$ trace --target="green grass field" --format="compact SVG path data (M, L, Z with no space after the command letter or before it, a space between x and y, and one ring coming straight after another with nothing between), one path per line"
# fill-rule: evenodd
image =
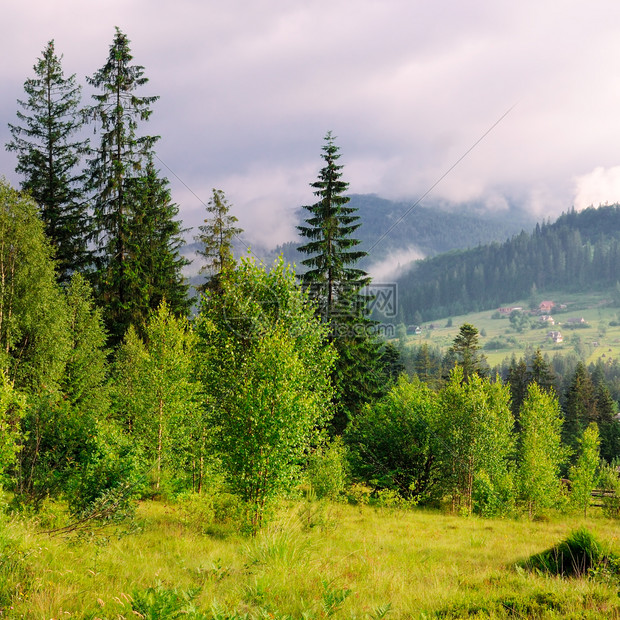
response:
M326 618L464 618L620 618L620 583L616 577L568 579L529 573L516 567L517 562L549 547L583 524L614 551L620 551L618 524L595 514L587 520L564 517L543 522L480 519L419 510L404 510L340 504L294 503L283 505L271 524L252 540L228 529L211 530L180 504L141 503L135 528L129 530L107 529L81 535L49 536L34 522L5 519L0 528L0 618L184 618L188 614L166 615L162 610L139 616L132 611L132 600L150 600L154 610L158 602L193 593L194 601L184 603L186 611L196 609L214 618L233 618L233 612L255 618Z
M483 350L491 367L514 355L518 358L522 356L527 348L539 349L551 357L557 353L575 352L576 338L580 339L582 347L586 354L585 361L589 363L601 359L606 360L620 357L620 325L610 327L609 322L619 322L618 317L620 309L610 304L610 295L601 293L566 295L551 293L544 298L567 306L566 310L550 312L556 322L555 326L546 325L541 328L527 329L519 333L512 327L508 318L496 319L491 318L496 309L452 317L452 327L446 327L447 319L424 324L421 335L409 336L408 343L415 344L427 343L447 350L463 323L471 323L481 332L486 335L480 337L480 344L483 348L488 341L502 337L507 345L499 350ZM566 324L567 319L582 317L587 321L587 328L569 329ZM561 331L564 341L558 344L551 341L546 334L551 330ZM520 306L527 310L528 304L527 299L509 305ZM517 342L508 342L508 338L513 338Z

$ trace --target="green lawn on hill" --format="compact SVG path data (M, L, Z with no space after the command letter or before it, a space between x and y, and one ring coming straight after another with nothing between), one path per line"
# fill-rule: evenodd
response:
M551 293L544 298L566 306L566 310L553 309L551 315L557 323L553 327L549 324L533 329L527 328L521 332L515 331L507 317L496 319L492 318L497 309L451 317L452 326L447 327L448 320L444 319L423 324L421 334L408 337L408 344L421 344L425 343L445 349L449 348L461 325L465 323L473 324L481 334L479 342L491 368L514 354L518 360L528 348L535 349L539 348L551 357L557 353L582 352L587 363L594 362L599 359L606 360L620 358L620 308L611 305L609 294L600 293L571 295ZM567 322L570 318L583 319L587 322L584 328L569 329ZM554 343L547 335L550 330L560 331L563 337L563 343ZM499 340L506 346L491 350L484 348L487 343ZM510 307L522 307L525 311L529 311L529 302L525 300L510 304ZM534 321L538 321L538 316L533 316Z

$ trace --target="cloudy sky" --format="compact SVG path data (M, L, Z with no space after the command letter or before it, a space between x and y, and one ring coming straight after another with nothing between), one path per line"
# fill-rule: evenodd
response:
M336 135L351 192L415 201L433 187L429 196L458 202L478 200L496 211L515 201L543 217L553 217L569 207L620 201L620 3L615 0L468 0L142 0L23 0L3 5L3 35L0 41L0 142L9 140L7 122L15 122L16 99L23 96L23 83L49 39L54 39L67 75L75 72L81 83L105 63L116 25L130 37L135 64L143 65L150 80L140 94L161 96L145 131L163 136L156 147L162 170L170 181L185 224L194 227L204 218L204 206L214 186L224 190L250 240L272 244L294 238L293 210L313 200L309 183L317 178L323 137L329 129ZM0 173L17 184L14 155L0 151Z

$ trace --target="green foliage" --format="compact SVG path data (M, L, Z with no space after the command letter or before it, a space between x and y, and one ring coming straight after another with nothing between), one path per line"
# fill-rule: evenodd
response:
M193 603L200 590L194 587L188 590L172 589L166 589L161 584L155 587L150 587L144 590L134 590L132 594L132 612L145 620L206 619L207 616L197 611Z
M168 180L160 175L154 164L154 154L148 152L142 175L133 180L132 212L128 226L127 257L126 266L127 286L132 304L129 320L142 334L150 313L154 311L165 301L174 315L185 316L189 308L188 286L181 270L191 262L179 254L184 241L180 222L177 218L179 209L171 198Z
M568 292L611 288L616 285L620 239L619 234L620 206L612 205L564 213L555 223L538 225L531 235L523 231L502 244L493 243L462 251L454 251L418 262L416 268L399 279L399 301L403 307L406 319L410 321L416 311L420 311L427 320L501 306L530 296L534 285L537 292L562 290Z
M478 352L480 348L477 327L467 323L462 325L450 348L450 353L455 356L455 361L461 366L463 374L463 380L468 381L471 376L475 374L484 375L485 371L486 361L484 356Z
M302 253L310 256L301 262L309 269L301 275L304 285L318 285L311 289L311 295L318 303L320 316L329 324L332 330L337 332L336 325L332 325L332 321L340 322L352 314L356 318L360 312L350 305L356 301L355 295L370 280L365 272L352 266L367 254L354 249L360 242L351 236L361 225L354 209L346 205L351 200L344 195L348 188L348 183L341 180L343 166L337 163L340 155L331 132L327 133L323 150L324 165L319 174L319 179L311 184L318 201L313 205L303 207L310 213L305 225L297 227L301 235L309 241L298 249Z
M376 488L393 490L406 499L421 499L431 493L438 478L438 445L435 429L438 412L435 395L425 384L416 379L410 382L402 376L395 386L382 399L371 405L366 405L347 430L345 437L349 450L352 472L355 478L362 480Z
M98 425L96 432L96 440L86 460L65 485L64 494L68 502L70 512L73 516L82 518L86 515L101 514L103 510L107 520L132 512L134 499L144 494L145 482L142 471L141 452L135 441L122 433L112 424L103 422Z
M590 423L597 422L599 418L595 386L590 375L582 362L578 362L574 374L566 393L564 407L565 418L562 432L563 440L571 449L574 454L578 451L580 438Z
M591 532L583 527L571 533L565 540L547 550L532 556L520 564L525 568L563 577L582 577L604 564L618 566L618 558L604 547Z
M146 320L144 296L155 291L142 288L149 283L152 274L146 274L147 265L141 268L140 258L136 253L142 242L140 235L150 236L149 223L139 220L145 213L143 208L166 207L168 203L164 187L157 183L156 175L151 163L150 177L143 178L142 170L147 166L156 137L138 134L139 124L148 120L152 112L150 106L158 97L140 97L134 92L148 82L142 66L131 64L132 57L127 36L117 28L106 64L86 81L99 92L92 95L96 103L85 111L90 121L96 123L99 145L88 162L87 189L91 195L97 246L95 283L98 300L104 309L106 323L112 344L119 344L131 322L138 323L137 317ZM147 302L146 307L152 309L156 307ZM153 253L145 253L146 258L152 257Z
M78 411L60 394L52 392L45 392L37 394L28 394L24 415L22 419L20 443L14 475L14 487L18 501L30 503L37 509L48 496L60 496L87 465L96 446L96 422L91 416L82 417Z
M330 131L325 137L322 156L324 163L317 180L311 184L318 200L315 204L303 207L309 212L305 224L297 227L300 234L307 242L299 248L299 252L309 256L300 262L308 269L300 275L302 283L316 305L317 314L328 328L330 341L335 345L338 355L332 378L335 391L335 406L332 430L336 435L343 432L349 420L355 416L364 404L383 394L391 378L389 370L386 377L385 366L394 365L381 360L381 345L372 335L373 327L366 315L369 298L360 291L370 283L370 277L356 265L367 253L354 248L361 242L352 236L361 224L355 208L348 206L350 198L344 195L349 185L341 179L343 166L338 164L340 154Z
M591 493L596 486L598 481L598 472L600 457L600 441L598 429L596 423L591 423L585 430L579 441L580 447L576 464L569 469L569 478L571 482L571 499L576 508L582 510L585 518L591 502Z
M203 436L206 423L198 401L199 384L193 379L195 336L187 320L175 318L164 301L151 317L145 329L146 341L142 341L131 327L117 356L115 375L115 417L141 448L143 455L154 470L154 492L161 492L163 471L178 475L191 467L192 442Z
M16 593L27 591L34 580L33 570L29 561L29 556L34 552L7 528L7 518L0 512L0 612L10 609L16 597Z
M560 469L566 458L566 453L561 443L562 417L556 397L542 389L534 382L529 385L526 397L520 411L521 434L519 439L517 463L519 498L528 508L530 517L534 516L544 509L556 505L560 497Z
M13 384L7 377L4 370L0 369L0 489L1 491L3 477L7 469L14 462L16 454L19 449L19 445L20 421L23 414L24 403L24 399L22 395L15 391Z
M204 297L197 323L200 354L200 375L205 389L206 403L212 417L218 450L230 487L247 503L252 530L256 531L260 526L265 505L281 491L293 486L305 451L319 440L319 430L328 418L331 393L329 375L334 359L333 351L326 343L326 332L314 316L313 307L295 284L294 274L280 261L270 272L246 259L236 269L223 272L218 294L208 291Z
M448 383L439 395L439 412L436 430L440 438L441 479L447 493L451 496L453 509L470 513L474 508L483 512L493 512L508 508L512 499L512 477L509 470L509 461L512 454L514 442L512 432L514 423L509 407L509 390L499 382L492 382L473 373L465 383L461 367L457 365L452 372Z
M322 583L323 591L321 599L321 608L325 617L330 617L337 613L342 607L348 597L352 594L352 590L345 588L336 588L329 582L323 579Z
M37 391L43 389L54 390L63 376L69 343L65 302L55 280L54 266L51 259L51 249L44 235L42 223L38 216L36 205L30 198L12 189L7 182L0 180L0 368L7 369L9 378L15 381L15 388Z
M13 138L7 145L7 150L16 152L18 163L16 171L23 176L22 189L28 192L39 206L46 234L55 250L61 280L67 282L72 271L85 269L89 261L87 245L90 232L85 202L81 190L81 176L76 171L81 155L87 150L87 141L71 140L83 123L79 108L81 87L75 85L75 74L65 79L61 63L62 57L57 57L53 39L47 45L34 67L35 77L27 79L24 86L28 100L18 102L23 111L16 112L20 125L8 124Z
M61 389L76 410L84 417L104 418L109 408L109 398L107 382L107 374L108 366L105 348L106 339L101 310L95 308L90 285L80 274L74 274L71 278L65 294L67 306L69 338L70 346L61 385Z
M343 494L348 477L347 456L347 449L341 437L336 437L331 441L314 449L309 456L306 472L306 478L317 498L335 501Z
M244 507L238 496L231 494L222 484L211 484L200 493L192 492L182 493L176 499L183 515L187 515L187 523L204 533L213 533L229 526L236 528L243 518L244 514Z
M602 503L603 514L608 517L616 519L620 518L620 477L618 471L617 466L607 464L603 464L600 469L599 480L600 487L603 492Z

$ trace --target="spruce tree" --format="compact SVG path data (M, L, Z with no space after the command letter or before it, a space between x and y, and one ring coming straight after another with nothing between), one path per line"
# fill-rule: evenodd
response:
M463 378L466 382L475 374L480 376L484 376L488 367L485 356L479 352L480 348L478 336L478 329L471 324L465 323L460 328L459 332L453 341L450 351L455 357L458 365L462 367L463 371Z
M27 79L23 85L27 99L18 101L21 110L16 113L20 124L8 124L13 139L5 145L8 150L18 153L16 172L23 176L22 189L29 192L39 207L46 233L54 247L61 281L67 282L72 272L85 270L89 263L89 254L87 250L89 228L82 188L82 177L78 169L79 162L87 147L87 141L75 138L83 124L80 108L81 87L76 84L74 75L65 78L62 66L62 57L57 56L53 39L47 45L34 67L35 77Z
M531 369L529 373L528 383L533 381L537 383L542 389L550 393L555 391L555 386L556 378L552 368L548 361L543 356L539 348L537 349L531 361Z
M135 91L148 82L142 66L133 65L128 38L117 28L106 64L87 81L101 92L93 95L96 104L88 108L88 116L97 126L101 144L89 160L88 174L96 227L97 255L97 272L94 279L99 302L103 306L111 344L118 344L131 323L140 328L146 324L149 311L154 310L165 297L176 312L183 306L184 286L180 271L185 261L179 257L180 231L174 220L177 208L170 203L166 180L159 178L152 162L154 144L159 137L138 134L139 125L151 116L151 104L157 100L157 96L138 96Z
M197 288L202 291L219 289L220 274L227 268L232 266L234 262L233 249L233 239L242 234L243 230L235 225L239 220L229 213L230 207L223 191L213 188L212 197L209 201L206 208L208 215L203 224L199 228L200 234L194 238L201 246L197 252L204 257L205 263L200 270L201 274L206 272L208 276L207 282Z
M362 270L353 266L361 259L366 256L366 252L354 249L361 242L352 236L361 224L354 208L346 206L351 199L344 195L349 185L342 180L342 165L337 164L340 155L332 134L328 131L323 149L324 167L320 170L318 180L311 184L318 200L315 204L304 207L310 214L303 225L297 227L301 236L309 240L297 250L310 256L300 262L309 269L302 275L302 283L309 288L312 298L317 302L321 318L330 325L332 339L336 338L338 329L343 323L356 322L363 316L366 299L359 296L359 291L370 282L369 276Z
M304 207L309 213L304 225L298 226L299 234L308 241L298 249L309 257L300 262L308 269L301 276L302 285L308 290L310 298L316 303L318 315L328 328L329 338L339 352L332 379L335 389L335 414L332 426L333 432L342 433L348 421L365 403L384 394L388 387L381 357L381 346L373 334L373 323L367 318L367 305L369 298L360 291L370 283L370 276L354 265L367 254L356 248L361 242L352 236L361 224L354 208L347 206L350 199L345 194L349 184L342 180L342 166L338 162L340 155L332 134L327 132L322 156L324 163L317 180L311 184L318 202Z
M189 309L188 284L181 271L190 262L179 253L184 241L182 235L181 222L177 219L179 208L172 202L167 178L159 176L159 172L153 163L153 155L149 154L146 159L146 165L143 175L134 181L132 203L133 213L128 226L129 230L127 268L129 295L132 300L131 321L140 332L145 327L150 313L156 311L164 300L170 312L177 317L186 315Z
M599 422L595 387L589 373L582 362L579 362L567 391L564 406L564 413L563 440L575 453L578 449L580 437L591 422Z

